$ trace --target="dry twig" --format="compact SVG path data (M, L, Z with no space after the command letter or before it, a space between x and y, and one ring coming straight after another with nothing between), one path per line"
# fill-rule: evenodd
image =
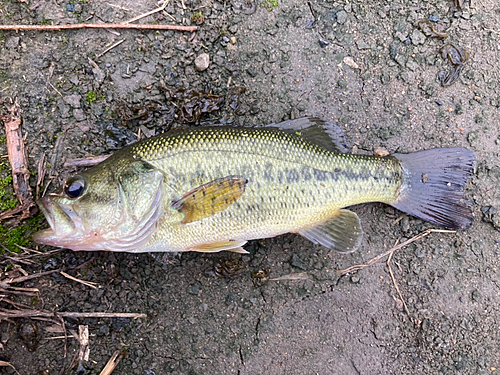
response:
M13 365L8 362L2 361L0 359L0 367L10 367L14 370L17 375L21 375L19 373Z
M384 257L393 253L397 250L406 246L415 241L427 236L432 233L456 233L456 231L440 229L429 229L425 231L398 245L383 253L371 259L367 263L355 265L342 270L336 270L337 275L344 275L348 273L360 270L370 266L380 261Z
M110 375L114 370L123 357L124 356L122 352L118 351L116 351L110 359L100 374L101 375Z
M69 279L80 283L90 287L94 289L98 289L100 287L97 283L81 280L66 273L62 271L61 270L60 274L65 277Z
M140 15L124 22L122 23L124 24L128 24L130 23L138 20L151 15L153 14L164 10L168 4L170 0L165 0L162 5L158 8Z
M14 192L20 203L20 210L19 208L0 214L0 220L12 217L18 212L22 212L21 219L29 218L38 210L32 196L32 191L29 182L30 173L28 169L29 165L27 151L25 147L22 133L20 109L17 101L10 105L4 103L9 113L4 115L0 116L0 120L4 121L6 136L6 140L9 159L12 171Z
M394 253L395 252L391 252L389 255L389 256L386 263L388 267L389 272L391 276L391 278L396 289L403 304L406 314L409 315L409 310L406 303L404 299L397 283L391 267L390 262Z
M52 312L33 310L27 310L9 311L1 308L0 313L0 319L16 318L37 317L47 317L51 318L57 315L64 318L130 318L134 319L139 318L145 318L148 316L146 314L134 313L115 313L93 312L88 313L74 312Z
M199 26L162 25L144 24L76 24L54 25L0 25L0 30L25 31L31 30L32 31L55 31L81 29L107 29L111 28L116 29L127 29L150 30L169 30L193 32L198 30Z

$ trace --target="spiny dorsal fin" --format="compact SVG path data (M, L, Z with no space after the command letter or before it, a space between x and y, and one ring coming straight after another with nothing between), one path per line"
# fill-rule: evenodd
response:
M227 241L222 241L211 243L197 245L189 249L189 251L203 252L210 253L224 251L228 251L245 254L249 253L241 247L248 241L240 240L239 241L233 240L229 240Z
M349 150L349 146L342 130L339 126L329 122L323 121L317 118L307 117L292 120L288 120L277 124L271 124L265 127L273 127L278 129L296 134L309 141L329 151L337 153L347 153Z
M209 217L225 210L237 200L245 192L245 186L248 181L245 178L237 176L229 176L223 178L217 179L206 184L200 186L185 194L180 199L172 201L172 207L176 209L185 216L181 224L185 224L203 219Z
M356 251L360 246L363 234L359 218L356 213L344 209L340 209L337 215L323 223L301 231L298 233L316 244L320 244L334 251L342 253L350 253Z

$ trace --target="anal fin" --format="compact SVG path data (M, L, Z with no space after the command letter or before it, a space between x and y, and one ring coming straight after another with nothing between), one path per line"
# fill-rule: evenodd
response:
M301 235L305 237L315 244L320 244L334 251L342 253L350 253L356 251L360 246L363 235L361 224L358 215L350 210L340 209L336 215L325 222L298 232Z
M248 241L241 240L237 241L233 240L229 240L227 241L222 241L204 244L197 245L189 249L189 251L192 251L210 253L224 251L228 251L245 254L249 253L241 247Z

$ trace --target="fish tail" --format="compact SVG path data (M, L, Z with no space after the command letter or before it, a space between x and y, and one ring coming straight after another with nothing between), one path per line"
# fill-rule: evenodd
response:
M397 209L424 220L452 230L459 229L465 229L471 226L473 216L470 207L470 203L464 200L464 186L472 175L474 171L475 157L473 152L464 148L438 148L407 154L393 154L399 161L402 169L403 181L398 199L390 204Z

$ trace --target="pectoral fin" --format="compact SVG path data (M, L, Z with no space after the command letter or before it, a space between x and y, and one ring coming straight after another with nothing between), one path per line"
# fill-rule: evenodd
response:
M337 215L323 223L306 229L298 233L316 244L320 244L334 251L344 253L348 253L356 251L360 246L363 234L359 218L356 213L343 209L338 211Z
M180 199L172 201L172 207L184 214L184 218L181 224L185 224L203 219L209 217L225 210L237 200L245 192L245 186L248 181L244 178L237 176L229 176L223 178L217 179L206 184L202 185L187 193Z
M239 241L229 240L227 241L223 241L205 244L201 244L189 249L191 251L212 253L213 252L228 251L245 254L249 253L241 247L248 241Z

